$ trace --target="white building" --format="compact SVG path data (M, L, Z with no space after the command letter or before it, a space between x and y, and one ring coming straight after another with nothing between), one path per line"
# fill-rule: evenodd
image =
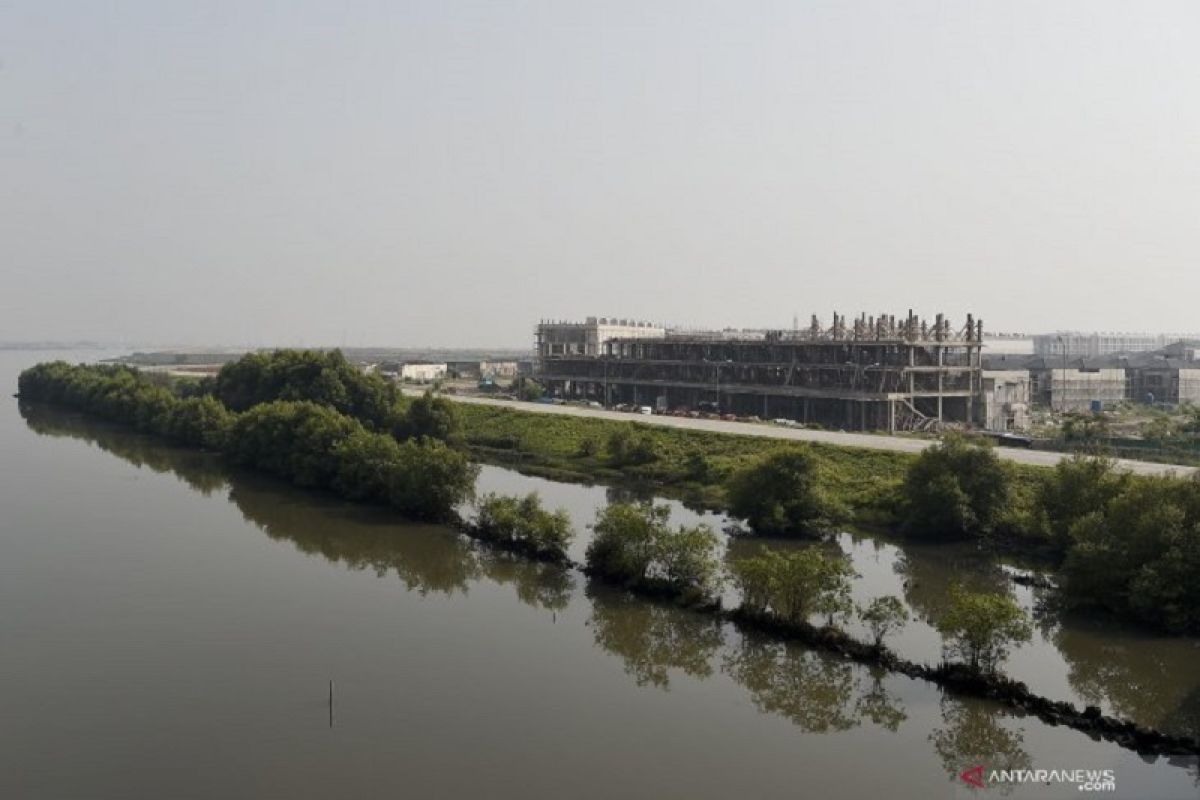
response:
M1033 335L1033 351L1035 355L1046 357L1093 358L1117 354L1149 351L1159 349L1182 337L1159 334L1061 331L1049 334Z
M421 383L427 383L442 379L447 375L447 364L441 363L412 362L401 365L399 376L400 380Z
M1044 371L1042 377L1048 396L1048 406L1055 411L1089 411L1098 404L1101 408L1107 408L1125 400L1128 395L1126 370L1121 368L1082 368L1059 369L1051 368Z
M541 357L563 355L580 355L597 356L603 354L603 345L612 339L625 338L663 338L667 335L664 327L636 320L601 317L589 317L583 322L543 321L537 326L536 335L537 355Z

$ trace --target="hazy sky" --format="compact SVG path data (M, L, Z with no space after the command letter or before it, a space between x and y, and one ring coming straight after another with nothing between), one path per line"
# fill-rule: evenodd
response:
M0 4L0 339L90 338L167 343L526 345L539 317L633 316L687 325L786 326L814 311L975 312L992 329L1200 330L1200 3L1194 2L727 2L423 2L70 2L6 0Z

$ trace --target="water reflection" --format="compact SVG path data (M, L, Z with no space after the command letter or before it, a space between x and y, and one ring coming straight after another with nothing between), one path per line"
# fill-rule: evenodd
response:
M1022 729L1010 729L999 724L1002 717L993 708L978 701L964 700L943 697L941 704L942 724L928 736L948 775L955 781L963 770L984 763L988 770L1031 769L1033 761L1024 747L1024 733ZM1006 794L1013 790L1013 784L1001 784L999 788Z
M389 510L351 504L316 494L295 491L278 482L256 474L228 468L216 455L167 446L152 438L54 409L22 405L20 411L31 429L43 435L79 438L131 463L161 473L171 473L207 496L223 489L244 517L274 540L292 543L299 551L357 570L371 570L380 578L394 573L409 591L447 595L466 594L472 582L485 578L499 584L512 586L519 600L536 608L557 612L567 605L574 587L574 576L560 566L529 561L475 546L471 541L439 526L400 522Z
M782 715L805 731L815 733L849 730L857 725L859 720L852 705L856 688L855 669L850 664L795 645L772 641L756 636L745 636L738 647L728 653L722 666L723 671L748 690L755 705L762 712Z
M217 455L200 451L168 448L151 438L132 434L128 430L90 420L80 415L48 407L23 402L19 404L19 412L29 428L39 435L55 438L67 438L83 440L138 467L143 467L160 474L174 474L188 486L206 496L225 489L227 482L227 474Z
M558 565L530 561L518 555L502 551L485 549L478 552L476 557L480 566L480 574L490 580L502 585L513 585L518 598L527 605L545 610L558 612L567 609L576 587L576 580L570 571Z
M960 545L945 545L935 548L922 545L914 545L901 552L894 565L895 572L902 578L904 599L920 617L933 625L946 613L950 587L957 582L969 591L1006 594L1011 592L1011 582L1002 568L997 563L974 548Z
M277 541L290 543L301 552L384 577L394 575L413 593L446 595L465 594L479 579L510 587L523 604L554 613L579 600L575 577L570 571L480 547L442 527L399 523L393 513L296 491L267 478L228 469L216 456L166 446L147 437L67 413L22 405L21 412L31 430L43 435L81 439L136 465L173 475L204 495L225 491L244 517ZM907 680L853 665L792 645L734 633L711 618L667 605L653 604L605 586L587 585L585 594L590 602L589 626L596 645L619 658L637 684L667 689L676 675L705 680L719 671L741 687L759 711L785 719L805 732L842 732L866 723L894 733L909 719L898 692L909 692ZM1131 716L1154 715L1153 721L1182 730L1200 730L1200 690L1178 689L1179 677L1194 671L1196 645L1183 640L1167 659L1162 648L1138 648L1133 640L1114 650L1096 650L1100 637L1047 618L1047 627L1071 666L1071 679L1080 692L1106 696ZM1002 713L993 704L942 701L943 723L928 737L948 772L982 761L995 766L1028 764L1021 733L1001 725ZM1001 571L971 552L953 556L908 557L898 567L909 603L934 617L951 576L960 568L973 588L1012 589ZM733 549L762 546L756 541L734 540Z
M597 645L622 659L626 673L633 677L639 686L669 687L671 670L676 670L695 678L708 678L713 672L712 662L717 650L724 644L720 623L711 617L686 611L670 605L647 601L623 591L590 581L585 589L593 610L586 624L591 628Z
M1056 624L1052 638L1068 665L1068 678L1073 688L1087 703L1097 705L1107 701L1116 713L1174 733L1200 737L1200 686L1189 686L1179 680L1180 675L1194 677L1200 660L1200 647L1193 639L1153 640L1136 632L1112 627L1096 632L1084 621L1077 621L1074 625Z
M908 716L904 710L900 698L887 690L885 681L886 671L879 667L873 665L869 670L870 684L862 693L857 701L856 712L861 718L868 720L880 727L895 733Z

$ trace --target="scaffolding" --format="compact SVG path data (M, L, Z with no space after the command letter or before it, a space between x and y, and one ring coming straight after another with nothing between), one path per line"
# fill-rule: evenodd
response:
M600 401L606 406L619 404L648 405L660 411L710 411L714 413L789 419L802 423L853 430L919 431L973 425L982 393L981 364L983 324L968 314L964 325L956 329L942 313L929 322L909 312L906 316L863 314L850 321L836 312L827 327L814 315L808 328L768 331L752 337L715 336L692 332L653 337L613 338L603 342L600 354L554 354L545 346L548 331L539 326L538 379L557 397Z

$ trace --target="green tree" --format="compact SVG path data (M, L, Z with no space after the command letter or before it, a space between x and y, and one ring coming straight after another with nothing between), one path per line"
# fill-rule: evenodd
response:
M811 535L826 530L835 516L834 504L820 486L818 461L808 448L780 448L761 456L731 476L726 487L730 515L745 520L754 532L764 535L777 536Z
M618 467L645 465L659 458L653 435L648 432L636 433L631 426L619 425L610 435L606 444L609 463Z
M194 396L177 402L170 411L164 431L165 435L183 444L221 451L226 445L228 436L233 426L234 416L213 396Z
M1200 630L1200 582L1195 581L1195 567L1200 558L1200 484L1196 479L1157 477L1131 480L1125 490L1106 505L1077 521L1070 530L1072 544L1064 563L1066 597L1076 605L1103 607L1118 613L1132 614L1148 622L1177 631Z
M362 428L357 422L328 407L311 402L276 401L257 405L238 416L230 431L227 453L235 462L274 474L303 487L331 488L339 463L331 456L337 444Z
M903 489L902 527L908 535L940 540L986 536L992 532L1001 518L1010 497L1010 475L990 446L982 442L973 442L959 435L948 435L939 443L925 450L913 463L906 474Z
M859 616L870 632L875 648L881 648L885 637L891 633L899 630L907 624L909 617L908 609L900 598L890 595L875 598L864 608L859 610Z
M379 428L386 424L396 399L395 386L376 373L368 374L348 362L340 351L277 350L270 353L252 353L222 367L213 384L213 391L225 406L234 411L243 411L262 403L277 401L309 401L329 407L359 420L369 427Z
M1103 509L1129 486L1129 474L1116 469L1115 462L1108 458L1077 455L1069 459L1060 460L1040 484L1036 494L1035 506L1043 516L1045 526L1052 540L1065 552L1071 544L1070 532L1073 525L1089 513Z
M1065 441L1080 446L1094 446L1109 435L1109 421L1105 414L1097 412L1072 412L1064 415L1062 427L1062 436Z
M525 379L520 383L519 394L520 399L531 402L536 401L545 396L545 388L539 383L531 379Z
M716 534L706 525L672 528L669 524L669 506L646 503L614 503L600 510L593 526L594 535L585 555L589 569L598 575L625 580L648 587L662 587L693 600L711 599L720 588L721 572L716 550L719 540Z
M461 420L456 405L451 401L427 391L421 397L413 399L408 405L399 423L393 427L393 433L398 438L414 438L427 437L447 442L457 441L461 435Z
M958 659L974 671L992 672L1005 660L1012 646L1029 641L1032 636L1032 626L1026 614L1012 597L1004 594L972 593L955 584L950 590L950 606L936 625L944 638L943 649L948 657Z
M531 493L522 498L489 494L482 497L477 503L476 529L486 538L529 551L536 555L555 560L566 560L567 548L574 534L568 513L561 509L551 512L544 509L537 494Z
M816 546L802 549L784 551L764 549L761 555L734 561L731 570L734 586L740 590L743 609L756 614L770 613L791 624L804 624L811 614L825 615L830 626L835 618L847 614L852 607L849 597L853 570L844 555L828 555Z

